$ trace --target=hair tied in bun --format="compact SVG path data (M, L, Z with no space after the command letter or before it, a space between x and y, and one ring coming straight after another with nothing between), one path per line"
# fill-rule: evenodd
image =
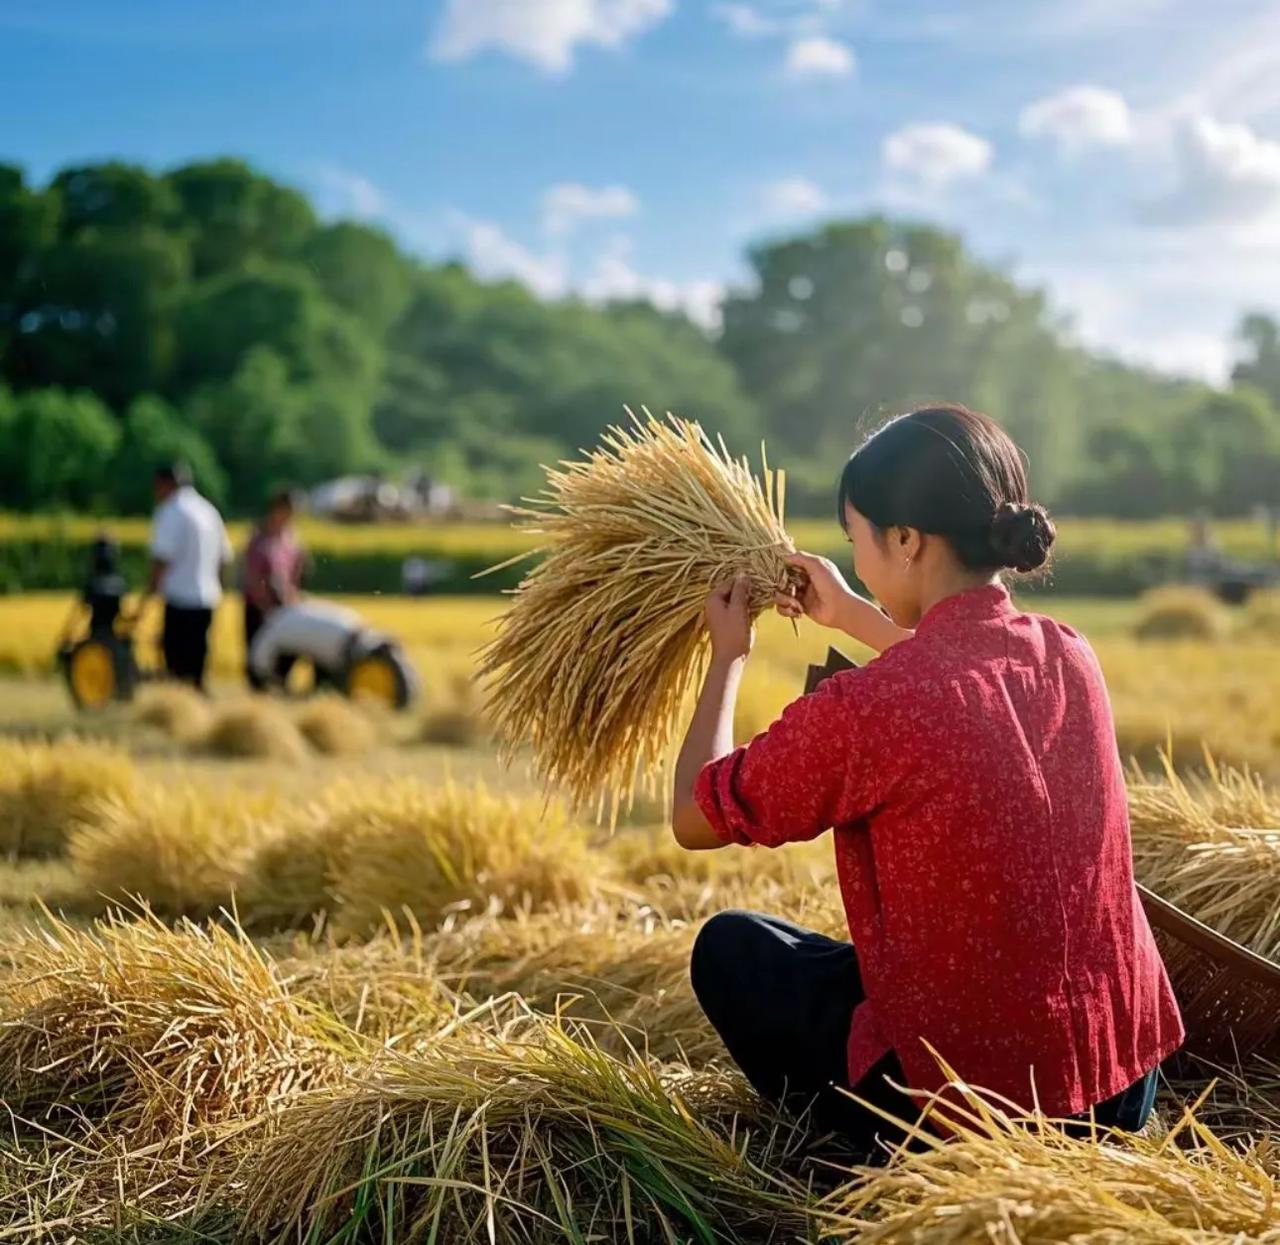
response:
M1026 573L1044 566L1056 536L1055 527L1044 508L1037 504L1028 505L1005 501L998 508L991 524L990 543L998 565Z

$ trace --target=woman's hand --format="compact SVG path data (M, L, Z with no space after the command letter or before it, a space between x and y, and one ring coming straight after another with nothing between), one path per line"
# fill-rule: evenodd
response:
M804 584L796 596L780 593L775 594L775 603L780 614L793 619L805 615L820 625L845 630L845 619L850 603L857 599L834 563L820 556L799 552L786 556L786 562L804 573Z
M717 586L707 598L704 614L711 640L713 657L729 663L749 656L754 640L754 632L748 607L749 581L745 575L739 575L733 579Z

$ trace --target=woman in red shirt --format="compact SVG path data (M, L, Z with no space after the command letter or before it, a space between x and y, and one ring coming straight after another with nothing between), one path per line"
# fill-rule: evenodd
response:
M886 612L850 592L835 565L803 553L793 557L807 580L800 598L780 597L779 609L846 632L882 653L865 667L833 676L745 746L731 743L735 695L752 640L744 582L723 586L706 603L713 654L676 768L673 826L678 842L693 850L739 844L775 847L833 830L837 868L852 946L759 914L725 911L705 923L694 946L691 974L699 1002L750 1082L768 1098L813 1106L822 1122L867 1142L884 1126L838 1090L842 1086L908 1120L917 1110L889 1081L927 1092L943 1087L939 1057L972 1086L1057 1117L1088 1115L1108 1126L1137 1130L1150 1114L1157 1067L1183 1040L1180 1016L1134 884L1124 779L1104 679L1087 641L1069 626L1016 609L1000 579L1001 570L1031 571L1045 563L1056 532L1043 507L1031 505L1019 450L994 421L962 407L920 409L887 424L848 460L839 485L839 511L858 575Z

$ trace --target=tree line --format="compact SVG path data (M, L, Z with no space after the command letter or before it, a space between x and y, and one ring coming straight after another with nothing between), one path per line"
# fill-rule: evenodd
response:
M66 168L40 188L17 167L0 165L0 509L140 513L149 505L149 471L161 461L185 458L208 493L233 513L249 513L280 483L307 485L346 472L415 466L474 495L509 500L537 485L539 465L587 445L629 405L689 414L744 449L765 438L789 471L792 504L806 512L829 506L837 465L878 415L929 399L963 400L1002 419L1030 455L1039 495L1066 512L1137 517L1206 509L1226 516L1280 501L1280 329L1267 315L1249 314L1240 325L1245 358L1225 391L1124 365L1075 347L1044 294L973 258L953 234L873 216L762 243L748 254L753 280L725 298L722 333L711 337L683 317L636 301L594 307L573 299L543 301L515 282L481 283L460 263L430 264L405 254L387 234L362 222L321 220L305 196L232 158L186 164L164 174L116 161Z

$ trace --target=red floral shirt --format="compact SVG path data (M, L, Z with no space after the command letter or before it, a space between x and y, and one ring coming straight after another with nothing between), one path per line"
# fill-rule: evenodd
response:
M725 840L769 846L813 838L833 826L840 887L867 997L854 1011L848 1049L852 1085L892 1048L901 1061L909 1086L929 1092L946 1081L929 1046L966 1082L1057 1116L1083 1111L1126 1088L1182 1044L1181 1018L1134 883L1125 787L1105 684L1092 649L1076 631L1051 619L1017 611L1003 587L988 586L949 597L927 612L916 633L861 669L840 673L789 707L769 730L701 770L694 793L709 822Z

